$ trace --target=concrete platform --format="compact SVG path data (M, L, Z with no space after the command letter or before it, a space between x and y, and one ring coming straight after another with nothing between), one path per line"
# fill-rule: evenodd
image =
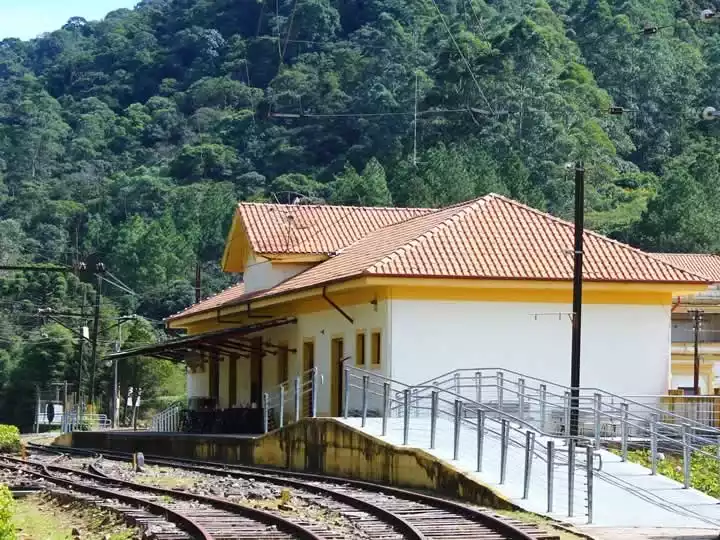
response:
M649 470L636 464L621 462L618 456L602 450L602 470L594 474L594 522L587 526L586 481L581 469L576 474L574 516L569 518L568 467L559 463L553 470L554 488L552 512L547 512L547 466L541 459L547 440L536 440L536 456L533 461L529 497L523 500L524 450L518 432L512 438L517 444L509 448L506 482L500 486L500 446L498 438L486 436L482 473L476 472L477 436L475 429L465 427L461 430L459 460L453 461L453 423L438 418L435 450L429 450L429 433L427 419L411 418L408 446L402 446L402 418L389 418L387 437L381 437L381 418L368 418L366 427L362 428L360 419L317 418L304 420L263 436L215 435L146 432L78 432L60 437L58 443L84 448L101 448L223 462L280 467L295 470L317 472L424 490L482 505L500 508L520 508L572 524L589 532L625 529L629 531L668 529L687 531L689 537L703 530L703 536L716 536L720 528L720 505L717 500L662 476L651 476ZM555 442L559 450L558 461L565 461L562 443ZM579 466L585 459L578 455Z
M660 475L651 476L649 470L639 465L621 462L619 457L607 451L599 451L603 461L602 470L595 475L593 528L646 528L701 529L709 533L720 531L720 505L717 500L693 489L684 489L681 484ZM524 465L524 447L510 445L506 481L500 486L500 447L499 438L485 437L483 472L476 473L477 451L477 435L474 429L466 427L461 430L459 460L453 461L454 424L447 420L437 419L436 449L426 451L470 478L490 487L519 507L585 528L587 524L587 508L585 504L586 483L581 471L576 472L575 496L575 517L568 517L568 483L567 466L556 466L554 470L554 508L552 513L547 513L547 468L545 462L536 457L533 462L531 487L528 499L523 499ZM409 445L426 450L429 446L429 432L427 418L410 419ZM378 438L381 433L381 418L368 418L366 427L362 429L359 417L339 420ZM403 431L402 418L391 418L388 422L388 434L382 439L402 447ZM537 439L536 446L537 452L543 452L547 440ZM558 449L565 448L558 442Z
M503 509L518 509L513 504L493 490L479 483L428 453L416 448L399 447L356 429L334 418L306 418L299 422L259 437L229 436L148 432L114 432L110 431L76 432L58 437L56 444L84 448L103 449L178 457L199 459L228 463L277 467L292 470L323 473L401 487L419 489L485 506Z

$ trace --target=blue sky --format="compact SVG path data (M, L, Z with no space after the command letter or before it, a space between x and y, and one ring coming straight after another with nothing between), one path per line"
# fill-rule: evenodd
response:
M116 9L133 7L141 0L0 0L0 39L11 37L17 37L23 39L30 39L42 33L58 29L72 16L80 16L90 20L95 20L103 18L105 14Z

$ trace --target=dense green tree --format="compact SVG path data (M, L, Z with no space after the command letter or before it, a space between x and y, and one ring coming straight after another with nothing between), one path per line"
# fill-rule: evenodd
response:
M224 275L218 265L236 200L440 207L495 191L567 218L573 214L573 183L565 164L583 159L586 169L586 208L589 225L614 237L651 250L719 250L720 126L698 119L701 108L720 103L720 30L697 22L696 3L640 0L479 0L434 2L386 0L239 2L232 0L145 0L132 10L116 10L99 22L73 17L59 29L28 41L7 39L0 42L0 263L104 263L132 292L104 283L101 354L113 340L111 318L135 312L156 321L192 302L195 267L203 269L203 294L210 294L238 278ZM96 286L89 272L68 275L0 272L0 403L26 395L29 384L52 382L51 377L78 377L79 357L67 354L76 339L38 317L38 308L88 309ZM158 376L140 371L134 384L149 386L166 376L179 377L156 366ZM100 366L99 403L109 403L108 367ZM40 375L35 367L45 353L55 355L58 366ZM135 341L160 339L143 324L131 329ZM609 114L612 105L624 107L625 115ZM134 371L122 372L126 387Z

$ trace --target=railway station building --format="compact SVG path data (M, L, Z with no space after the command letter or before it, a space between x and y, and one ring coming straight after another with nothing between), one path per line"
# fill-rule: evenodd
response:
M318 415L340 416L344 361L408 384L421 383L457 368L500 367L563 384L569 384L572 317L573 225L507 198L494 194L443 209L421 209L240 203L235 212L222 263L225 272L242 274L241 282L172 316L165 321L170 328L186 330L187 337L144 349L122 353L175 359L186 363L189 400L197 406L228 410L262 408L263 394L316 370L319 381L315 405ZM620 394L666 394L671 385L671 313L674 298L707 290L708 277L590 231L585 231L581 384Z

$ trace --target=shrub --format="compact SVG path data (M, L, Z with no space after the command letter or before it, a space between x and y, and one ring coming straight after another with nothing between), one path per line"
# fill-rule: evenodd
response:
M19 429L16 426L0 424L0 452L6 453L15 452L19 452L21 446Z
M14 504L13 496L7 486L0 484L0 540L16 540L15 528L12 522L12 516Z
M702 451L696 451L691 454L690 483L692 487L713 497L720 497L720 483L718 479L720 474L720 464L715 457L718 453L718 446L710 446L702 447ZM665 459L657 461L657 472L679 482L684 482L682 455L666 453ZM628 452L628 460L642 465L647 468L651 468L650 450L643 450L636 450Z

